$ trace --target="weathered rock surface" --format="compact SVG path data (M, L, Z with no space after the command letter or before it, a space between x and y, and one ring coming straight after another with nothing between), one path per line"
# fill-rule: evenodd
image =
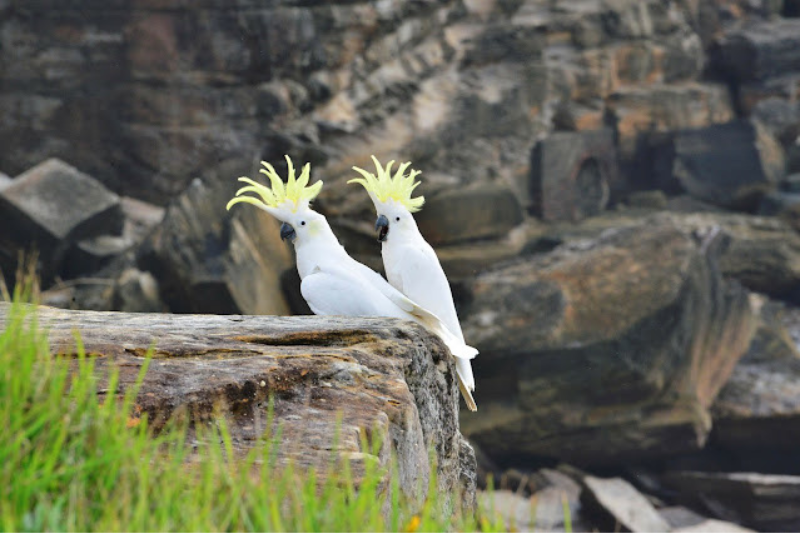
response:
M672 219L685 233L706 232L711 228L718 228L726 243L720 249L719 268L725 277L734 279L753 291L763 293L780 300L800 302L800 237L786 221L770 217L744 215L725 212L714 212L712 207L692 201L671 203L669 208L685 215ZM654 216L652 211L639 212L628 211L610 212L577 224L557 224L537 227L531 233L532 245L538 240L552 243L551 248L562 243L578 242L583 239L595 239L607 231L622 228L629 228L643 224L643 216Z
M600 213L606 208L612 187L617 186L619 178L612 130L579 133L563 132L556 133L537 143L532 154L530 195L533 203L533 212L548 221L561 220L577 220Z
M729 32L718 42L719 65L731 76L740 81L761 80L790 72L800 72L800 20L780 19L750 25Z
M556 457L581 464L625 463L645 457L701 448L711 428L708 408L749 345L754 321L745 291L723 281L718 265L720 244L712 225L701 231L682 229L677 218L665 216L651 219L631 227L609 231L594 240L580 240L545 255L518 261L480 275L467 286L467 302L461 314L466 338L482 352L474 364L476 375L480 375L481 414L462 417L465 434L494 457L526 455Z
M702 507L722 519L744 524L759 531L794 531L800 527L800 477L749 473L724 473L672 472L665 475L665 482L680 492L683 497L694 505Z
M746 533L754 531L733 523L714 519L710 519L696 513L687 508L679 506L663 508L658 510L659 514L668 522L670 529L673 533Z
M753 123L740 121L694 130L683 130L675 134L672 146L661 149L670 152L662 157L672 157L671 179L677 181L680 188L697 198L723 207L753 209L761 196L777 188L779 182L783 177L785 164L781 147L766 129ZM669 189L673 188L667 183L661 183L662 187Z
M714 403L712 410L714 425L712 436L714 446L734 456L740 468L755 469L763 471L800 473L800 451L796 445L800 440L800 352L784 325L784 310L775 304L762 302L756 304L762 307L760 322L747 353L740 361Z
M656 510L641 493L623 479L618 478L604 479L591 476L587 476L583 479L584 489L581 495L585 511L590 514L601 515L598 521L602 523L603 530L620 530L636 532L669 531L669 524Z
M523 211L516 196L510 189L491 185L477 187L453 191L435 196L426 201L424 209L415 215L420 231L431 245L450 244L479 239L497 238L507 235L509 231L523 221Z
M210 420L216 408L226 417L236 450L243 452L259 444L258 439L269 429L283 428L278 458L302 466L313 465L324 471L338 434L339 444L334 454L352 464L356 473L365 461L378 461L386 466L392 452L398 455L400 489L410 496L427 485L430 474L429 449L434 451L440 491L462 490L467 501L475 498L475 456L459 432L457 387L452 359L442 343L416 325L391 320L373 319L137 314L66 311L43 307L39 309L40 323L48 328L51 346L55 353L75 354L74 330L79 331L87 352L102 375L111 365L120 370L119 390L105 392L118 395L135 382L149 347L155 342L155 353L135 403L157 429L179 410L188 414L195 424ZM360 437L365 433L370 440L379 434L385 443L376 456L361 448ZM266 427L269 398L274 398L274 428ZM0 303L0 329L9 304Z
M118 235L122 233L124 221L119 198L91 177L57 159L50 159L22 174L0 192L0 226L8 229L0 235L1 245L11 256L15 256L17 251L37 250L42 268L41 276L48 282L58 272L70 247L85 239L89 239L108 234ZM13 271L13 266L6 266L4 270Z
M152 273L159 281L162 299L173 312L206 312L286 315L290 312L281 286L281 276L293 263L288 246L279 239L279 223L271 216L257 209L237 209L229 216L225 215L225 203L230 196L228 189L210 186L197 179L168 209L163 221L140 250L138 262L141 269Z

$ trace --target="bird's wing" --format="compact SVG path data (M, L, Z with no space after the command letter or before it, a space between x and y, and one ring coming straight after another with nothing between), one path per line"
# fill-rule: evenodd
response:
M384 264L391 283L409 298L438 316L451 332L455 336L463 341L463 335L456 311L450 286L446 276L433 249L424 244L403 246L394 256L393 265Z
M416 321L437 335L447 344L454 356L469 359L473 358L478 354L477 350L465 344L463 340L453 334L439 317L403 294L393 287L379 274L362 264L356 263L359 267L357 272L390 302L408 314L406 318Z
M399 308L387 299L367 281L342 269L326 269L317 267L313 272L305 277L301 284L301 293L314 313L318 315L379 316L402 318L407 318Z

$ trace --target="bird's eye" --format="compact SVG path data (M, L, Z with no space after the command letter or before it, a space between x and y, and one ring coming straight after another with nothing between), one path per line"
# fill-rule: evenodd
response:
M303 226L307 223L305 221L301 221L300 225Z
M397 223L398 222L400 221L400 217L398 215L396 218Z

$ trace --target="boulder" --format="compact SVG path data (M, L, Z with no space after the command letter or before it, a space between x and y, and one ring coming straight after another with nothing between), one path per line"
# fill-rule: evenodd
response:
M526 491L501 489L482 494L479 499L482 508L490 514L495 512L506 518L506 528L521 531L537 530L546 531L566 531L564 504L569 509L572 531L591 531L591 527L583 522L584 517L581 510L581 486L563 473L553 469L543 469L522 478L537 489L529 495Z
M458 189L433 196L427 200L424 208L414 215L421 233L431 245L449 244L479 239L497 238L505 235L513 228L522 222L523 218L522 208L514 193L507 188L489 184L467 189Z
M130 197L121 197L121 207L125 218L125 222L123 230L123 235L130 241L137 244L144 240L155 227L164 220L165 208L158 206Z
M677 506L660 508L657 512L669 523L671 533L751 533L753 530L745 528L739 525L729 522L708 518L698 514L685 507Z
M718 264L722 240L712 224L704 229L682 228L678 217L663 215L604 232L597 238L576 240L545 254L521 259L485 272L466 284L461 316L466 340L482 352L474 362L482 411L476 416L462 416L464 433L494 459L527 456L555 457L579 464L618 464L702 447L710 430L709 407L749 344L754 323L746 293L737 285L723 281Z
M191 428L220 414L226 418L237 456L258 445L262 436L281 427L282 437L278 450L279 465L291 461L299 467L315 466L323 474L333 455L351 464L357 477L367 460L387 465L395 453L399 471L399 489L412 498L429 484L431 464L428 453L433 453L440 492L462 491L465 502L475 499L475 461L473 452L459 432L457 387L451 355L441 341L416 325L396 320L331 317L280 317L140 314L58 310L44 307L39 308L39 323L48 328L52 352L75 357L74 331L79 331L87 354L93 359L98 375L105 376L111 367L119 370L118 396L135 383L149 348L155 343L153 358L137 396L134 417L145 413L156 432L177 412L190 415L189 445L200 445ZM362 449L361 436L371 441L380 436L383 444L378 450ZM274 425L268 426L269 401L274 402ZM9 304L0 303L0 330Z
M124 270L114 285L113 300L112 305L114 310L125 312L163 312L166 306L160 299L158 281L148 272L143 272L132 267Z
M593 132L556 132L538 143L532 151L530 193L534 213L547 221L568 220L577 220L600 213L606 208L612 187L618 186L619 176L612 130L600 130Z
M281 275L294 264L288 246L280 240L278 222L269 214L254 208L237 208L230 214L225 213L225 200L231 196L227 189L208 185L196 179L186 191L169 206L163 221L148 238L139 251L138 266L142 270L151 272L159 281L162 299L173 312L270 314L285 315L290 311L281 287Z
M684 224L695 227L706 227L710 224L718 225L730 241L720 260L720 267L725 276L739 281L749 289L767 294L777 299L800 303L800 236L785 222L775 218L725 214L696 214L684 218Z
M671 179L676 181L681 189L704 201L728 208L754 210L760 197L776 189L779 182L784 177L785 165L782 148L772 135L758 124L747 121L737 121L693 130L683 130L675 134L670 147L664 149L672 151ZM676 188L662 182L661 187L671 189Z
M712 54L712 60L718 68L737 81L762 80L773 76L800 71L800 20L790 19L777 19L743 26L728 32L718 41L715 54Z
M661 516L645 497L626 481L620 478L605 479L587 475L583 480L582 500L584 512L595 517L593 521L601 526L601 530L608 531L616 531L620 530L634 532L670 531L670 527L666 520Z
M726 87L721 84L687 82L678 84L655 84L651 86L634 86L621 88L610 95L607 101L607 118L614 127L618 140L621 159L625 162L633 160L642 137L655 133L661 133L690 128L702 128L715 124L725 123L734 119L735 115L731 99Z
M758 214L766 216L774 216L784 221L796 231L800 231L800 194L796 193L781 191L775 191L768 194L762 198L758 208Z
M49 159L19 176L0 192L0 226L13 229L0 235L4 248L14 250L37 249L42 267L41 274L45 285L58 273L66 252L70 246L82 239L89 239L106 234L119 235L122 231L124 222L119 197L91 177L58 159Z
M739 469L792 473L800 473L800 451L796 448L800 438L800 353L784 322L788 320L797 323L800 313L796 310L787 310L760 297L757 306L762 307L759 324L746 355L740 360L711 408L714 424L712 439L714 447L735 458Z
M761 531L796 531L800 526L800 476L769 475L754 473L711 473L686 471L667 473L664 478L665 483L679 492L681 498L695 506L706 509L719 518L748 526Z
M800 173L792 173L787 176L782 184L782 188L786 191L792 193L800 193Z
M718 227L725 241L725 246L721 247L719 267L724 276L735 280L754 291L766 294L776 299L796 303L800 302L800 237L786 221L770 217L754 216L722 212L700 202L670 202L669 208L683 215L672 219L687 233L704 232L711 228ZM607 212L603 216L589 219L579 224L563 224L551 225L531 237L557 244L597 238L604 232L618 228L631 227L641 224L641 216L627 211Z

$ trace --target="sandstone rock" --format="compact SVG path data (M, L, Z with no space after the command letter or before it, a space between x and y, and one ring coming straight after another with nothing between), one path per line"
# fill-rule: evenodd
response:
M620 154L624 160L632 160L635 155L640 136L646 134L692 128L701 128L715 124L726 123L734 119L733 105L726 88L722 85L687 82L687 83L667 85L661 84L645 87L622 88L608 97L607 106L609 120L614 124L618 138Z
M480 375L481 416L462 416L464 433L495 458L526 455L556 457L580 464L612 464L702 447L710 429L709 406L749 344L753 322L747 297L740 287L723 282L718 267L721 244L712 230L681 229L678 217L660 216L607 232L591 240L577 240L550 253L521 260L488 271L466 285L466 303L461 314L466 339L482 352L474 364L476 375Z
M508 189L490 185L485 185L480 187L452 191L434 196L426 201L425 207L415 215L421 233L431 245L448 244L479 239L503 237L513 228L522 222L523 218L521 207L515 195Z
M134 268L127 268L115 282L113 297L113 306L114 310L125 312L163 312L166 307L160 299L159 294L158 281L148 272L142 272Z
M783 220L789 225L796 230L800 230L800 194L781 191L775 191L764 196L759 204L758 213L760 215L777 217Z
M800 456L796 444L800 439L800 354L794 341L783 324L784 310L771 302L761 302L761 320L747 353L738 363L729 380L722 389L712 408L714 427L712 435L714 445L735 457L740 468L750 470L788 472L787 468L793 463L800 465Z
M791 94L787 98L771 97L757 102L751 113L753 119L767 128L772 135L779 141L784 148L791 146L800 135L800 102Z
M707 519L707 518L685 507L679 506L671 506L658 509L658 512L661 516L669 525L670 529L680 529L694 526L701 523Z
M658 510L659 514L668 522L673 533L746 533L754 531L733 523L714 519L710 519L696 513L684 507L678 506L663 508Z
M506 518L506 525L509 529L524 530L565 531L564 504L568 507L573 531L591 531L591 527L583 522L581 512L581 486L565 474L555 469L541 469L528 475L515 471L506 473L495 481L495 491L488 493L482 493L478 499L482 508L490 513L495 512ZM510 490L502 487L508 487L515 490Z
M603 212L608 202L610 190L617 185L619 180L613 136L611 130L601 130L596 132L570 133L555 133L537 144L532 155L530 192L534 213L548 221L561 220L577 220Z
M800 477L749 473L707 473L686 471L688 472L671 472L665 475L665 482L680 492L681 496L692 503L709 509L719 518L743 524L761 531L791 531L800 528Z
M767 294L781 300L800 301L800 238L789 225L782 221L765 217L755 217L736 215L698 215L685 218L685 222L691 226L700 227L714 224L719 225L730 239L730 243L721 258L720 267L725 276L735 279L750 289Z
M63 266L59 272L65 279L72 279L84 274L95 272L109 263L113 258L118 256L130 248L134 244L123 236L102 235L94 238L81 240L73 244L67 251L63 260Z
M670 526L659 514L643 495L627 482L620 478L603 479L587 475L583 480L584 488L582 495L582 502L587 513L597 515L602 528L607 531L621 529L626 531L637 532L668 531Z
M237 454L259 445L259 438L280 426L279 465L291 460L299 467L314 466L324 473L338 435L335 456L350 463L357 476L368 459L387 465L393 452L398 459L400 491L413 497L428 484L430 475L429 448L434 453L440 492L462 491L466 502L474 498L474 454L459 432L457 386L451 357L442 342L415 325L392 320L302 317L204 316L78 312L39 308L39 320L49 331L49 340L54 353L75 354L74 330L79 330L88 355L94 359L98 373L103 376L112 365L120 370L119 388L110 394L121 394L135 382L148 349L155 340L155 354L135 402L157 431L177 412L187 413L195 425L211 419L216 409L226 418ZM361 448L361 435L371 440L380 436L384 444L377 454ZM266 427L269 399L274 401L274 427ZM0 303L0 328L9 304ZM189 444L199 444L190 432Z
M721 69L737 80L761 80L776 75L794 71L800 71L800 21L789 19L779 19L750 25L728 32L718 43L718 62Z
M674 140L674 157L672 165L672 176L684 190L704 201L730 208L753 208L760 196L776 188L778 183L783 177L785 165L782 150L774 138L763 128L753 123L740 121L727 124L710 126L699 130L685 130L676 134Z
M683 215L672 220L686 232L701 234L718 227L727 243L721 250L719 266L725 277L734 279L753 291L767 294L776 299L795 302L800 300L800 237L787 222L776 218L744 215L724 212L697 201L670 202L668 207ZM622 228L628 228L642 224L641 215L630 210L605 213L577 224L553 224L531 233L530 238L550 242L552 247L562 243L578 242L583 239L594 239L607 231Z
M165 209L161 207L133 198L127 197L121 197L121 206L125 219L123 234L127 239L134 243L139 243L164 219Z
M562 491L551 487L543 489L528 497L524 497L514 492L507 490L495 490L489 493L481 493L478 499L481 509L490 516L494 512L504 517L505 526L510 530L523 531L531 531L535 530L561 532L565 531L563 499L568 496ZM574 508L569 502L572 524L572 531L582 531L591 529L582 527L578 519L577 511L580 507L580 503L576 499Z
M788 175L782 184L782 188L788 192L793 193L800 193L800 173L795 173Z
M196 179L189 188L168 209L163 221L145 243L139 255L139 268L150 272L159 280L162 299L173 312L274 314L285 315L289 310L282 291L280 276L293 264L287 244L280 241L278 222L268 214L256 209L237 209L231 216L225 213L225 199L230 197L228 190L208 186Z
M636 208L641 208L662 210L667 208L668 204L668 200L665 194L661 191L638 191L630 194L626 199L626 203L630 206Z
M31 169L15 179L13 183L0 192L0 226L14 229L3 233L0 237L5 243L5 248L25 250L35 247L39 252L40 260L43 266L42 277L46 284L58 270L64 254L69 246L77 241L105 234L120 234L123 226L123 218L118 197L89 176L57 159L51 159Z

